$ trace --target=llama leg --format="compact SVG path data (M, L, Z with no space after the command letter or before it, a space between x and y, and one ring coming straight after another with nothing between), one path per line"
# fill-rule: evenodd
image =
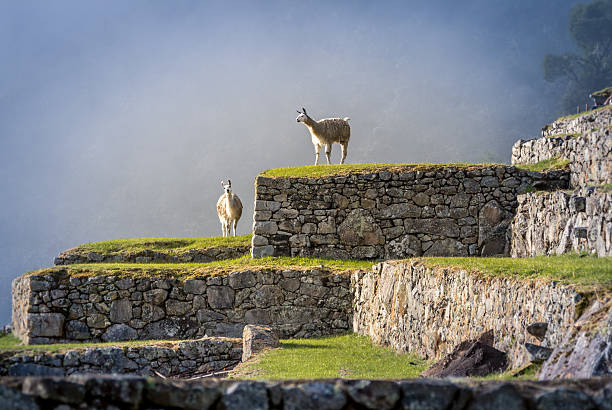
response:
M341 149L342 153L341 162L339 163L344 164L345 159L347 155L347 152L348 142L346 142L341 144Z
M222 231L222 236L225 237L225 225L222 221L221 223Z
M234 237L237 236L236 231L237 224L237 220L235 221L234 221L233 225L233 229Z
M332 145L331 143L327 145L326 146L325 152L327 159L327 164L330 165L331 163L331 157Z
M321 146L319 145L315 145L315 156L316 154L315 161L315 165L318 165L319 161L320 153Z

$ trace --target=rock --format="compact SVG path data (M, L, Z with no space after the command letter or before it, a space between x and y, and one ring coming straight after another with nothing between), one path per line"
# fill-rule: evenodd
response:
M270 257L275 255L275 249L274 245L268 245L264 246L256 246L252 247L252 256L253 258L257 258Z
M199 295L204 294L206 289L206 283L204 280L194 279L187 279L184 284L184 288L186 293L194 294Z
M127 325L123 324L116 324L111 326L110 326L102 336L102 340L106 342L124 341L137 339L138 335L136 330Z
M259 326L255 325L245 325L243 331L243 345L242 362L246 361L254 355L266 349L270 349L280 347L280 344L278 336L270 327Z
M372 409L389 410L393 409L400 398L401 391L399 385L395 382L379 380L357 380L355 381L343 381L342 386L353 402L367 409Z
M85 387L80 384L61 379L42 378L34 377L29 377L24 380L22 389L23 393L33 396L37 396L43 399L56 401L61 403L76 404L82 403L85 396Z
M240 410L244 409L259 410L266 410L269 408L267 391L265 383L261 382L247 381L243 381L232 384L226 391L220 402L220 410Z
M199 385L167 381L163 381L158 379L152 379L155 380L147 385L146 393L146 397L148 401L155 405L164 408L176 408L192 410L209 409L215 402L220 395L220 392L216 386Z
M77 320L73 320L67 322L65 326L66 336L68 339L85 340L91 338L90 334L89 329L87 325L81 321Z
M168 291L164 289L151 289L153 290L146 291L143 296L144 301L150 303L154 305L162 305L166 299L168 295Z
M83 376L78 379L85 387L88 395L117 403L131 405L134 407L138 406L142 401L147 379L140 376L132 376L124 375L119 378L112 375L97 375L93 376Z
M253 297L256 307L260 308L264 308L272 306L280 305L283 303L284 299L283 293L280 287L272 285L264 285L255 291Z
M542 363L547 360L550 356L553 350L549 348L529 343L525 343L525 347L528 352L533 363Z
M110 321L113 323L124 323L129 321L132 317L132 305L130 300L124 299L118 299L113 301L112 301L110 309Z
M169 316L182 316L186 314L191 310L191 303L187 302L183 302L171 299L166 302L166 314Z
M356 209L352 211L338 227L338 233L341 243L354 246L363 245L380 245L384 244L384 237L381 229L369 212L365 210Z
M37 410L40 408L32 396L28 395L22 393L20 387L19 389L4 385L0 385L0 401L2 401L4 410Z
M548 323L546 322L537 322L532 324L528 325L526 329L528 333L534 336L540 340L543 340L546 334L548 327Z
M435 380L412 380L399 383L402 393L401 408L405 410L438 409L449 409L451 405L456 399L457 394L459 390L455 385L447 382Z
M536 398L535 409L540 410L552 410L556 409L573 410L594 410L597 408L591 398L584 393L576 390L572 390L565 387L561 387L541 394Z
M60 337L63 335L64 317L61 313L30 313L28 315L29 337Z
M489 345L476 341L466 341L459 344L451 353L422 373L423 377L459 377L476 376L483 377L493 373L501 372L507 368L508 362L505 354Z
M249 288L256 286L257 281L253 272L249 271L244 271L242 272L234 272L228 276L228 280L229 286L234 289L238 289Z
M211 286L206 289L208 302L211 308L216 309L230 308L233 307L234 299L234 290L228 287L224 286Z
M504 383L484 390L474 397L471 404L468 408L468 410L493 410L497 409L512 410L527 410L529 407L517 390L515 386L509 383Z
M321 382L311 382L289 387L283 386L283 410L338 410L343 408L347 401L346 397L342 390L337 385Z
M62 368L53 367L31 363L18 363L10 366L8 370L8 375L16 377L33 376L64 376L65 372Z

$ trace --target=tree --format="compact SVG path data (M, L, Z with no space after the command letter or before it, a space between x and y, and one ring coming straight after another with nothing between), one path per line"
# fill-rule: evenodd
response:
M570 110L591 101L588 98L589 93L603 88L612 85L612 0L599 0L588 3L577 5L571 9L569 21L569 33L580 54L567 53L560 55L547 54L544 58L543 63L544 79L549 82L565 82L565 90L562 103L563 110Z

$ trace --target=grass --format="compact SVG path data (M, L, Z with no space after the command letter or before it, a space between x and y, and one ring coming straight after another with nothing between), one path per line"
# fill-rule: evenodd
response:
M233 272L238 270L268 268L303 270L310 268L325 268L332 271L353 271L359 269L370 269L373 263L372 261L355 260L337 260L317 258L283 257L271 257L254 259L246 255L239 258L203 263L168 263L164 264L152 263L109 263L79 264L59 266L28 272L28 274L55 274L66 273L71 276L80 277L107 275L113 275L125 277L147 277L156 276L181 278L185 279L198 276L211 276Z
M604 193L611 193L612 191L612 184L603 184L595 187L596 188L600 191Z
M280 340L282 348L266 351L247 362L240 365L230 374L230 378L249 379L309 379L313 378L388 379L411 378L416 377L428 367L429 363L411 354L399 354L386 347L374 346L368 337L352 334L313 339Z
M451 163L429 163L397 164L374 163L370 164L363 164L325 165L277 168L264 171L259 175L266 177L303 177L314 178L330 176L343 176L355 174L365 174L383 171L395 172L400 171L408 172L413 171L433 171L448 168L466 169L465 170L486 168L494 166L506 166L502 164L489 164Z
M565 169L569 165L570 161L566 159L564 159L557 157L552 158L533 164L524 164L518 165L515 167L529 171L544 172L544 171Z
M522 279L540 279L553 280L568 284L575 284L588 287L593 286L602 287L612 290L612 257L600 257L572 254L555 256L541 256L529 258L491 257L431 257L422 259L427 266L434 267L460 268L470 271L479 272L487 276L495 276L516 277Z
M584 134L580 133L563 133L559 134L556 134L548 136L547 138L561 138L566 137L577 138L582 136Z
M82 343L60 344L23 345L18 338L11 334L0 335L0 353L34 352L57 353L75 349L84 349L94 347L132 347L156 345L163 345L167 346L171 344L177 344L183 340L137 340L116 342Z
M587 115L606 110L612 110L612 106L611 105L607 105L605 106L596 108L596 109L591 110L583 112L565 116L560 117L555 121L574 119L582 116Z
M104 254L114 252L133 252L145 250L160 251L183 251L191 249L205 249L221 247L249 246L252 234L233 237L211 237L189 238L143 238L121 239L84 244L72 249L73 252L96 252Z
M592 95L603 95L607 96L611 94L612 94L612 87L608 87L603 89L592 93Z

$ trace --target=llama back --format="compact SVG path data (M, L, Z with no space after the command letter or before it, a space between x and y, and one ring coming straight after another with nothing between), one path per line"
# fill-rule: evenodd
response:
M343 143L349 141L350 137L350 126L348 122L349 118L347 117L343 119L341 118L328 118L319 120L318 123L320 127L323 131L323 135L332 136L333 139L332 142L338 142Z

